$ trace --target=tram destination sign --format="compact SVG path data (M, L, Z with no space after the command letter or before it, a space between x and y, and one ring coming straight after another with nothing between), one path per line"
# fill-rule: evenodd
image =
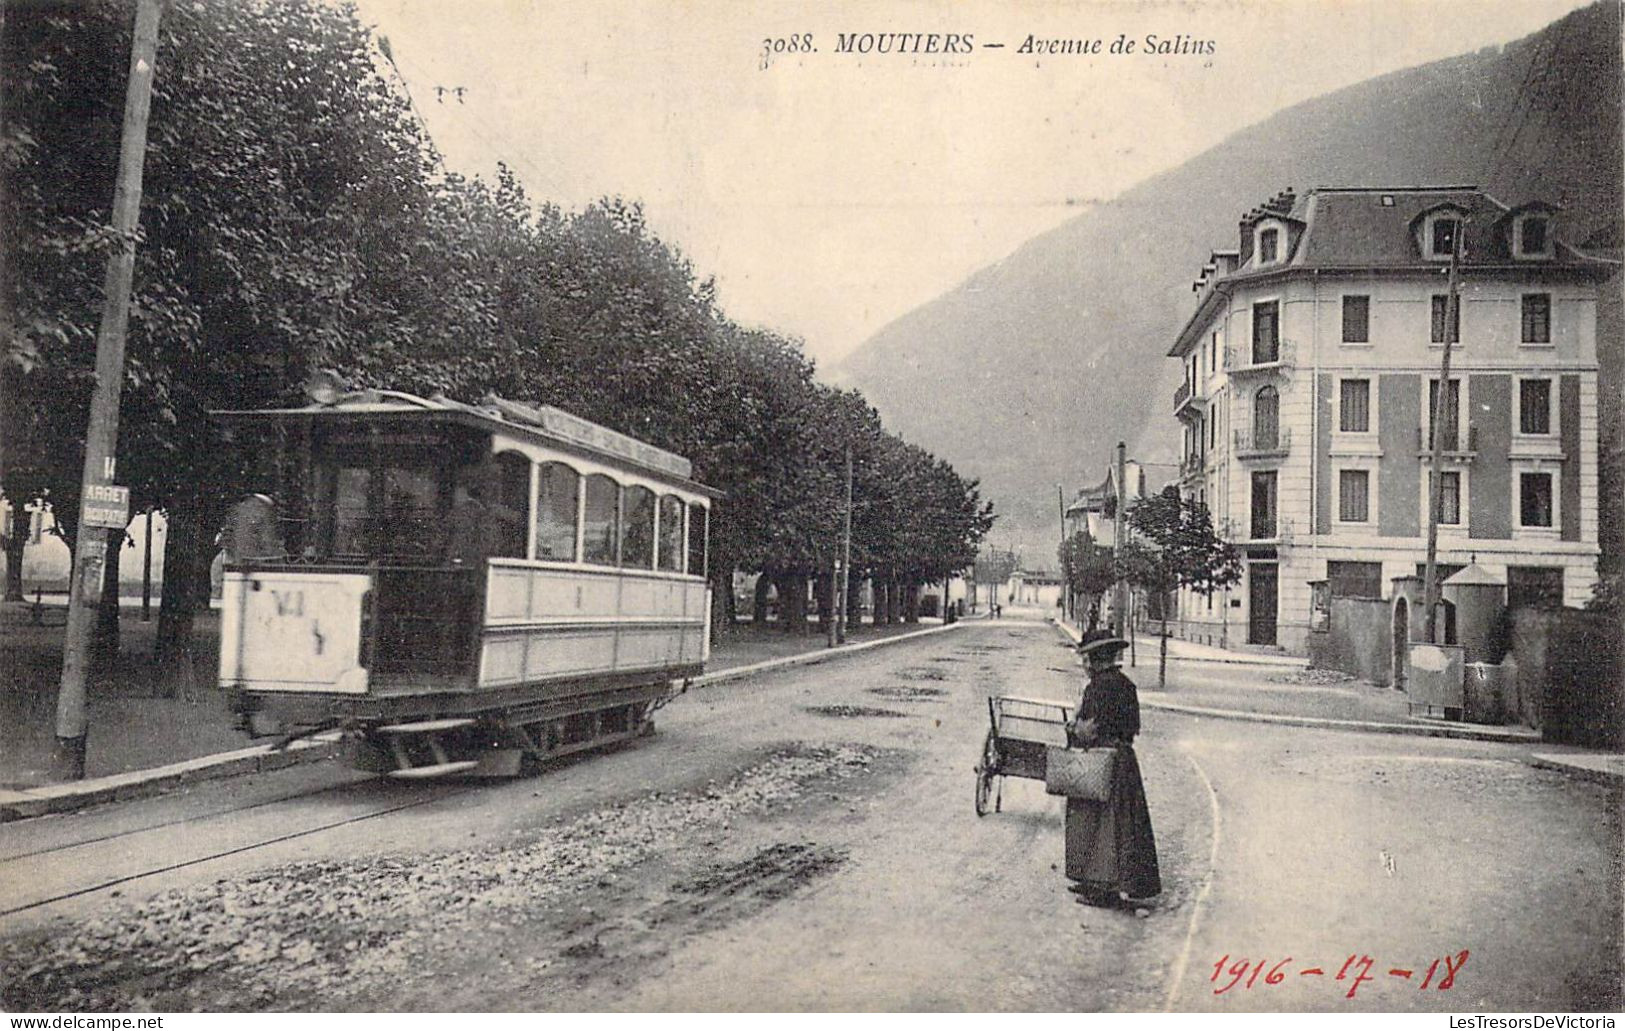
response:
M81 509L81 520L84 525L118 529L123 529L129 524L129 487L107 484L95 484L86 487Z
M542 426L547 432L564 439L628 459L682 478L689 478L692 473L691 462L682 457L550 406L541 406L536 409Z

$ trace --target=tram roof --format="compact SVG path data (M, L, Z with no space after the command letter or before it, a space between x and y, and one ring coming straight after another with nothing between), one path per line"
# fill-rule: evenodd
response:
M224 422L251 422L296 419L351 421L370 419L453 422L587 454L681 482L684 486L712 497L722 497L721 492L692 479L692 463L684 457L551 406L513 402L490 393L475 406L439 394L426 398L398 391L369 389L344 393L329 403L314 402L303 407L244 410L212 410L211 417Z

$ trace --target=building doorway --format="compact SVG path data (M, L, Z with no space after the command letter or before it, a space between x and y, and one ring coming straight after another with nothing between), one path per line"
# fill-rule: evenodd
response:
M1248 628L1248 640L1250 644L1277 645L1278 590L1277 564L1273 562L1255 562L1248 565L1249 595Z

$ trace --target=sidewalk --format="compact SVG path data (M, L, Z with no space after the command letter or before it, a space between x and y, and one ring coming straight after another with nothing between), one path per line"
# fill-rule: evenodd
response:
M1285 726L1462 739L1539 746L1529 757L1531 764L1614 785L1625 784L1625 756L1543 744L1539 731L1513 726L1489 726L1410 716L1402 693L1365 684L1306 667L1306 660L1290 657L1239 655L1183 641L1169 640L1170 680L1178 686L1166 691L1155 690L1157 638L1138 636L1139 662L1132 674L1140 686L1139 699L1143 707L1193 716L1270 723ZM1057 627L1075 642L1082 636L1074 627L1058 622Z
M277 751L268 743L253 744L239 730L212 678L217 658L218 616L200 613L194 635L197 647L193 687L176 698L156 698L150 652L157 621L145 623L127 610L121 625L121 650L115 674L94 681L87 702L90 726L86 780L61 785L46 782L54 740L54 702L60 670L63 631L60 625L34 626L28 612L12 603L0 612L0 816L0 822L158 793L180 784L328 759L338 752L337 734L322 735ZM693 688L738 679L774 669L823 661L884 644L951 629L933 618L917 624L867 625L849 635L848 644L832 650L809 623L809 633L797 636L774 627L737 626L713 652L707 674L690 682Z

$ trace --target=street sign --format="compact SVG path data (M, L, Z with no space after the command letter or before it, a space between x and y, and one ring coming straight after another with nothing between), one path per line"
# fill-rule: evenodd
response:
M82 525L121 529L129 524L129 489L123 486L104 484L87 486L82 507Z

